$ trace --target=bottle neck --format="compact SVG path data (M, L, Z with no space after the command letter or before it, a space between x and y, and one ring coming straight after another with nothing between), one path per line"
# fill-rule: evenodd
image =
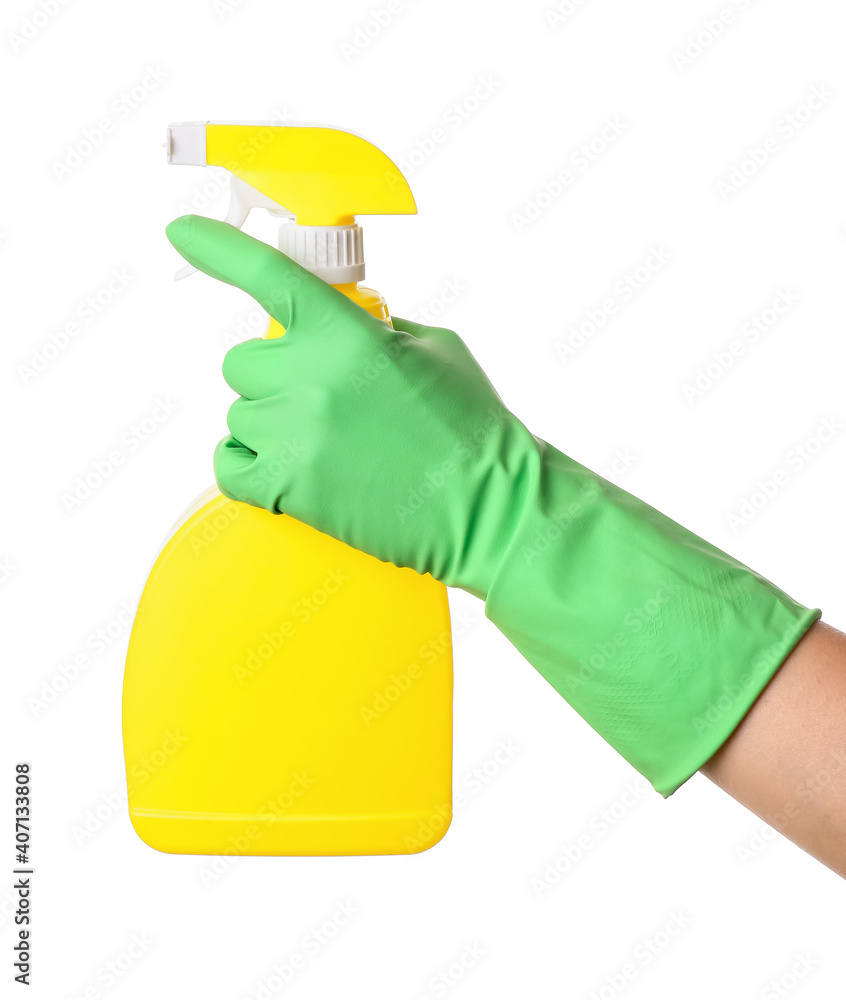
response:
M356 224L337 226L317 226L297 224L289 221L280 225L278 233L278 249L322 279L334 285L353 285L364 278L365 270L362 229Z

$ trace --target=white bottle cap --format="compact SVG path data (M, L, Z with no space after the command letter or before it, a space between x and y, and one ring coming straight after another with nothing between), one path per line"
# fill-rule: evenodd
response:
M363 280L365 273L362 228L356 224L329 227L304 225L287 222L279 227L278 246L279 250L328 283L335 285Z

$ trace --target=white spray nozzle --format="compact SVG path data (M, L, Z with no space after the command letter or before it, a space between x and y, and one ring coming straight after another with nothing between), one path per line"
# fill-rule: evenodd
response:
M230 202L226 217L223 221L239 229L243 227L252 208L264 208L274 216L293 219L294 214L263 194L251 185L233 174L231 178L230 191ZM195 273L197 269L187 263L173 275L176 281Z

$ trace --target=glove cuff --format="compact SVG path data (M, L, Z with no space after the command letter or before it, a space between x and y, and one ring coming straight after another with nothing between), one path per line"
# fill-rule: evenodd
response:
M587 722L666 797L698 770L730 735L800 638L820 615L819 610L806 608L744 565L538 439L536 449L527 452L522 469L524 497L515 524L490 579L486 595L486 615Z

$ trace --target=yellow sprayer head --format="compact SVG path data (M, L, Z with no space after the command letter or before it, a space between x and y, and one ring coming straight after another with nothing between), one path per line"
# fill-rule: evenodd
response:
M223 167L233 175L230 207L225 221L240 228L253 207L265 208L273 215L291 220L280 227L279 248L331 284L362 280L365 272L361 231L354 218L360 214L415 214L417 209L407 181L392 160L367 140L351 132L324 125L270 122L189 122L169 125L166 146L168 163ZM193 270L189 266L176 274L180 278Z

